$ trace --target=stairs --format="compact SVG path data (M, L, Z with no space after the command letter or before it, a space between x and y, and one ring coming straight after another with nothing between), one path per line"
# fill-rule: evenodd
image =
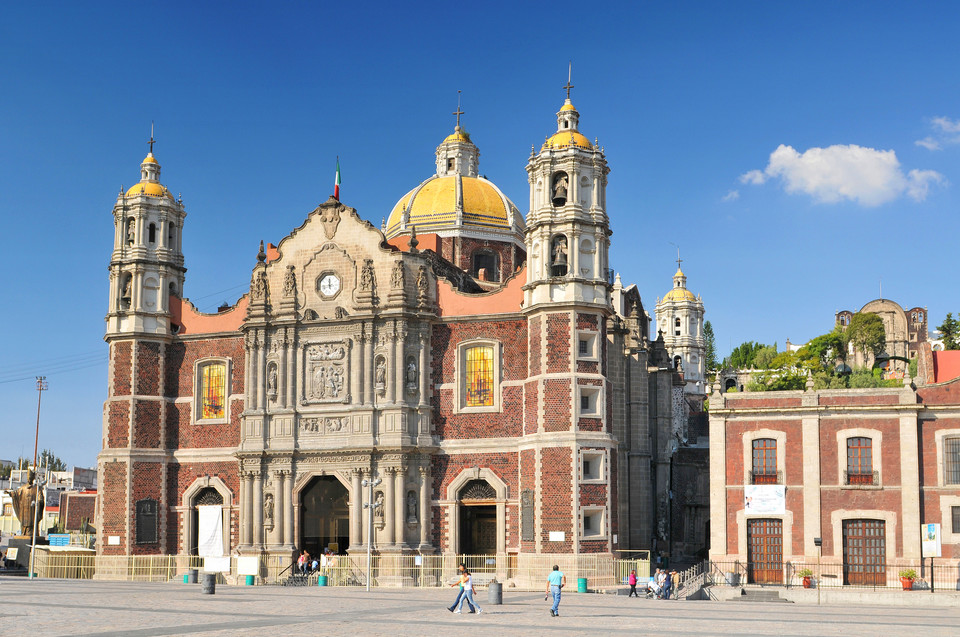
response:
M773 590L756 588L743 588L740 595L732 598L730 601L750 602L783 603L795 603L782 598L777 590Z

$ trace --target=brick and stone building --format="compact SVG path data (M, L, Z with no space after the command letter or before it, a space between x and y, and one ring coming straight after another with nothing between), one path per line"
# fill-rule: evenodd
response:
M658 298L655 308L656 322L659 333L663 335L664 343L674 362L674 366L682 370L685 383L685 393L698 406L702 404L707 392L706 373L706 345L703 331L704 319L704 305L701 298L686 287L686 276L680 268L680 261L678 257L678 269L673 278L673 287L662 298Z
M379 230L332 196L276 245L260 245L248 294L215 315L200 313L184 296L184 204L159 183L160 167L151 150L141 167L141 182L117 196L106 340L111 354L99 470L98 551L105 554L195 553L203 550L289 556L295 548L364 551L370 542L381 555L418 553L515 554L612 553L670 539L657 532L659 505L670 491L669 457L685 434L686 420L674 418L675 397L683 389L661 339L649 339L649 321L636 288L614 279L607 255L612 233L606 208L607 166L603 151L579 132L579 115L568 97L557 115L557 131L527 160L531 204L526 219L497 187L478 173L479 150L459 125L436 149L436 173L401 198ZM373 537L368 534L366 482L376 480Z
M888 376L901 378L908 365L909 360L917 359L921 346L928 340L928 317L926 308L917 307L907 310L892 300L880 298L870 301L859 310L860 313L875 313L882 319L886 336L885 353L892 358L882 366L889 371ZM851 345L846 362L852 367L872 367L874 363L872 352L865 354ZM845 329L855 313L846 309L836 313L835 318L836 324Z
M918 378L906 377L900 388L813 390L811 381L806 391L722 393L718 384L710 398L710 428L711 558L717 562L749 564L748 575L753 582L784 582L790 563L817 564L818 553L814 538L822 538L821 561L843 576L845 584L896 584L897 568L885 568L902 560L918 560L921 555L921 524L941 524L943 557L960 558L960 362L952 352L931 352L928 344L921 346Z

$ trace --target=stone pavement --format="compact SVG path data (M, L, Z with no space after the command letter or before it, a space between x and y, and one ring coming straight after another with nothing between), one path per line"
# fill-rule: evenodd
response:
M202 595L200 586L177 583L142 583L0 578L0 635L128 636L135 637L176 635L273 637L290 635L409 636L452 634L509 636L550 634L565 635L768 635L777 637L921 634L925 637L960 635L960 608L902 608L871 606L814 606L795 604L748 604L729 602L637 600L621 596L565 593L559 618L551 618L542 593L504 591L504 606L486 605L486 591L480 591L477 600L485 610L481 615L454 615L445 610L455 597L453 589L387 589L370 591L348 588L303 588L218 586L215 596Z

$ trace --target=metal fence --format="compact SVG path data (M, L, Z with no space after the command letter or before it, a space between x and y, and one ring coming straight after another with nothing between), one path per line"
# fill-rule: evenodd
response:
M801 587L881 589L899 590L960 591L960 560L944 558L933 562L931 567L931 560L898 560L891 563L873 564L847 564L832 562L811 563L795 561L791 562L723 562L709 561L705 571L705 585L736 585L753 584L766 586ZM913 570L913 580L905 583L903 576Z
M542 590L547 576L555 564L566 574L568 586L575 587L580 578L586 578L590 590L609 589L624 585L631 570L637 570L638 577L648 577L649 559L618 560L607 556L585 554L575 555L553 554L529 555L521 554L479 555L372 555L369 584L373 587L440 587L456 581L458 564L464 563L473 576L477 586L482 587L495 580L517 590ZM38 550L34 569L38 577L130 581L180 581L191 570L204 570L204 557L179 555L107 556ZM319 577L324 575L328 586L367 586L367 556L336 555L326 567L302 574L288 557L261 555L253 581L257 584L278 585L317 585ZM246 583L245 573L241 574L237 557L231 557L229 572L222 573L219 581L229 583Z

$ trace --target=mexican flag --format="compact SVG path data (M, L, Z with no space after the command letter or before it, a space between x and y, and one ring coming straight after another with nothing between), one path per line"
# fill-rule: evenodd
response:
M334 188L334 198L339 201L339 195L341 180L341 176L339 162L339 158L337 157L335 177Z

